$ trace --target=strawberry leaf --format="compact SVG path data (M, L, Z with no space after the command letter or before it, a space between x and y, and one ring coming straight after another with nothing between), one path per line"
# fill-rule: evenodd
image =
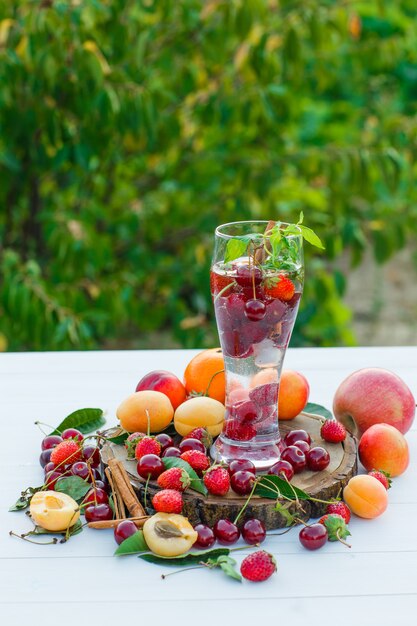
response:
M123 541L116 550L114 554L116 556L121 556L140 553L150 551L147 545L142 531L138 529L138 531Z
M311 413L319 415L323 417L327 420L328 419L334 419L332 412L323 406L319 404L313 403L307 403L307 404L304 409L305 412Z
M75 500L78 501L82 500L87 493L91 488L91 484L86 481L79 476L71 476L58 479L55 486L55 491L67 494Z
M193 565L203 562L205 563L215 559L217 561L218 557L229 554L230 550L226 548L217 548L211 550L205 551L189 552L188 554L175 557L164 557L149 553L139 555L139 558L151 563L160 564L178 567L178 566Z
M202 480L198 476L194 470L187 462L182 459L174 457L166 457L162 459L164 465L167 470L173 467L179 467L184 469L188 474L191 480L190 484L190 488L204 495L207 495L207 490Z
M284 498L288 498L292 500L308 500L309 496L306 492L292 485L286 480L274 475L265 475L260 478L253 494L263 497L273 499Z
M75 411L66 417L50 435L60 434L64 430L68 428L73 428L77 429L84 434L87 434L98 429L105 423L105 419L103 416L103 410L96 408L84 408Z

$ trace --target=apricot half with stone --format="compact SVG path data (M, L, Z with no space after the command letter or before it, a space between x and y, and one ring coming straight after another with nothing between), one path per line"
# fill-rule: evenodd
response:
M80 516L79 504L71 497L67 494L54 491L39 491L34 494L31 500L30 507L30 514L35 524L47 530L57 532L64 531L75 524L78 520Z
M193 528L187 518L178 514L170 514L161 512L154 515L147 520L143 527L143 532L146 543L152 552L160 556L171 557L182 555L189 550L197 539L198 534Z

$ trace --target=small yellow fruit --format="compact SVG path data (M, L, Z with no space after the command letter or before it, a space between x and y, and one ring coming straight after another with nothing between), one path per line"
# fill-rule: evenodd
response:
M120 405L117 410L116 414L120 421L122 427L129 432L147 432L149 420L150 432L158 432L163 430L169 425L172 420L174 413L172 405L168 397L164 394L158 391L148 390L143 390L134 393L127 397Z
M194 397L181 404L176 410L174 416L174 425L177 432L182 436L187 436L195 427L204 427L213 437L219 435L223 427L225 412L225 406L220 402L214 399L207 397Z
M79 506L73 498L64 493L60 493L55 491L39 491L34 494L31 500L30 507L30 514L35 524L49 531L61 532L74 525L78 520L80 516Z
M178 556L185 553L190 549L197 539L198 535L191 525L187 518L179 514L157 513L147 520L143 527L143 532L146 543L152 552L160 556L171 557Z

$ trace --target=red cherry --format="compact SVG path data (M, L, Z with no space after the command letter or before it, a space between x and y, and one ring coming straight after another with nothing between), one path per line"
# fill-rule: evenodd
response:
M42 441L41 446L42 451L45 450L52 449L64 440L58 435L50 435L45 437Z
M328 539L328 535L327 530L324 525L319 523L315 523L315 524L308 526L302 528L299 534L299 539L302 545L306 548L310 550L315 550L320 548L326 543Z
M306 459L305 454L297 447L292 445L283 450L281 454L281 459L290 463L294 469L294 473L298 473L305 469L306 465Z
M264 541L266 537L266 530L265 526L263 522L255 518L251 518L246 521L243 526L241 531L243 539L249 544L253 545Z
M107 504L109 500L108 501L108 496L106 492L101 488L97 488L95 489L93 488L89 490L83 500L84 504L88 503L99 504Z
M260 269L256 267L251 267L243 265L239 265L236 271L236 275L235 279L239 286L246 288L253 287L253 283L256 286L260 284L262 280L262 273Z
M66 440L67 439L73 439L76 441L81 442L85 439L84 438L83 434L78 430L73 428L69 428L64 430L61 434L62 439Z
M59 472L54 471L47 473L45 476L45 482L44 484L47 490L55 490L55 486L57 481L61 478L62 478L62 474Z
M262 320L265 316L266 310L266 305L261 300L257 299L251 299L246 302L244 308L245 314L247 318L251 321L258 321Z
M318 447L311 448L309 452L307 453L306 458L308 468L313 471L321 471L325 469L329 465L330 461L330 456L327 450L323 447L317 446Z
M231 487L233 491L239 495L248 495L251 491L253 487L255 481L255 477L253 473L249 471L245 470L240 470L231 475L230 480Z
M281 477L285 477L290 482L294 475L294 469L290 462L285 460L281 459L270 468L268 472L269 475L275 475Z
M311 438L309 434L305 430L301 429L291 430L284 438L284 443L288 446L294 445L295 441L306 441L310 446L311 442Z
M42 451L39 458L40 465L43 467L45 467L47 463L49 463L53 448L51 448Z
M205 454L206 453L206 449L204 445L200 440L192 438L185 438L180 442L179 447L181 454L185 452L190 450L194 450L202 452Z
M101 459L100 458L100 452L98 447L93 445L88 445L83 447L82 453L82 457L85 462L88 461L91 467L99 467Z
M174 446L174 442L171 436L170 436L166 433L160 433L155 436L155 439L160 443L162 452L166 450L168 448Z
M120 545L123 541L131 536L137 532L137 528L135 524L131 520L127 519L119 523L114 530L114 536L116 543Z
M97 489L101 489L107 493L108 489L108 485L106 484L101 480L95 480L95 486Z
M84 513L86 521L89 522L109 520L113 519L113 512L111 508L108 504L104 503L102 504L92 504L86 507Z
M310 446L307 442L302 440L297 440L293 445L297 447L305 454L310 450Z
M176 447L171 446L171 447L166 448L162 454L162 458L169 457L167 458L172 457L179 458L181 454L181 451Z
M231 461L228 467L228 469L230 476L235 473L239 471L247 471L252 472L255 476L256 472L255 466L250 460L244 459L236 459Z
M166 469L160 457L155 454L147 454L140 459L137 464L137 472L142 478L147 479L149 476L151 479L155 479Z
M215 523L213 530L215 536L221 545L230 545L234 543L238 540L240 536L240 532L238 528L235 524L230 521L226 519L220 519Z
M50 461L44 466L44 470L45 474L54 471L58 473L63 474L64 472L64 470L62 466L58 467L52 462Z
M215 542L216 538L212 529L208 526L204 524L197 524L194 528L198 535L197 539L193 545L193 547L200 549L206 549L211 547Z
M88 466L86 462L80 461L78 461L71 465L71 474L75 476L78 476L85 480L89 478L90 476L90 471Z

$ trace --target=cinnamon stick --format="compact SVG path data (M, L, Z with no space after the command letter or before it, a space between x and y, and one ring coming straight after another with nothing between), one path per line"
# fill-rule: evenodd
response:
M97 521L88 523L88 527L95 529L106 529L113 528L117 527L119 523L126 520L126 518L120 518L122 519L105 520ZM132 517L128 519L133 522L138 528L142 528L147 519L149 519L149 516L144 516L140 517Z
M115 484L111 471L109 467L105 468L105 473L107 477L112 491L115 514L116 518L120 518L121 519L126 518L126 512L123 500L119 490Z
M129 512L132 517L142 517L146 515L145 511L140 503L136 494L131 484L127 473L121 461L114 458L108 461L108 465L110 468L114 484Z

